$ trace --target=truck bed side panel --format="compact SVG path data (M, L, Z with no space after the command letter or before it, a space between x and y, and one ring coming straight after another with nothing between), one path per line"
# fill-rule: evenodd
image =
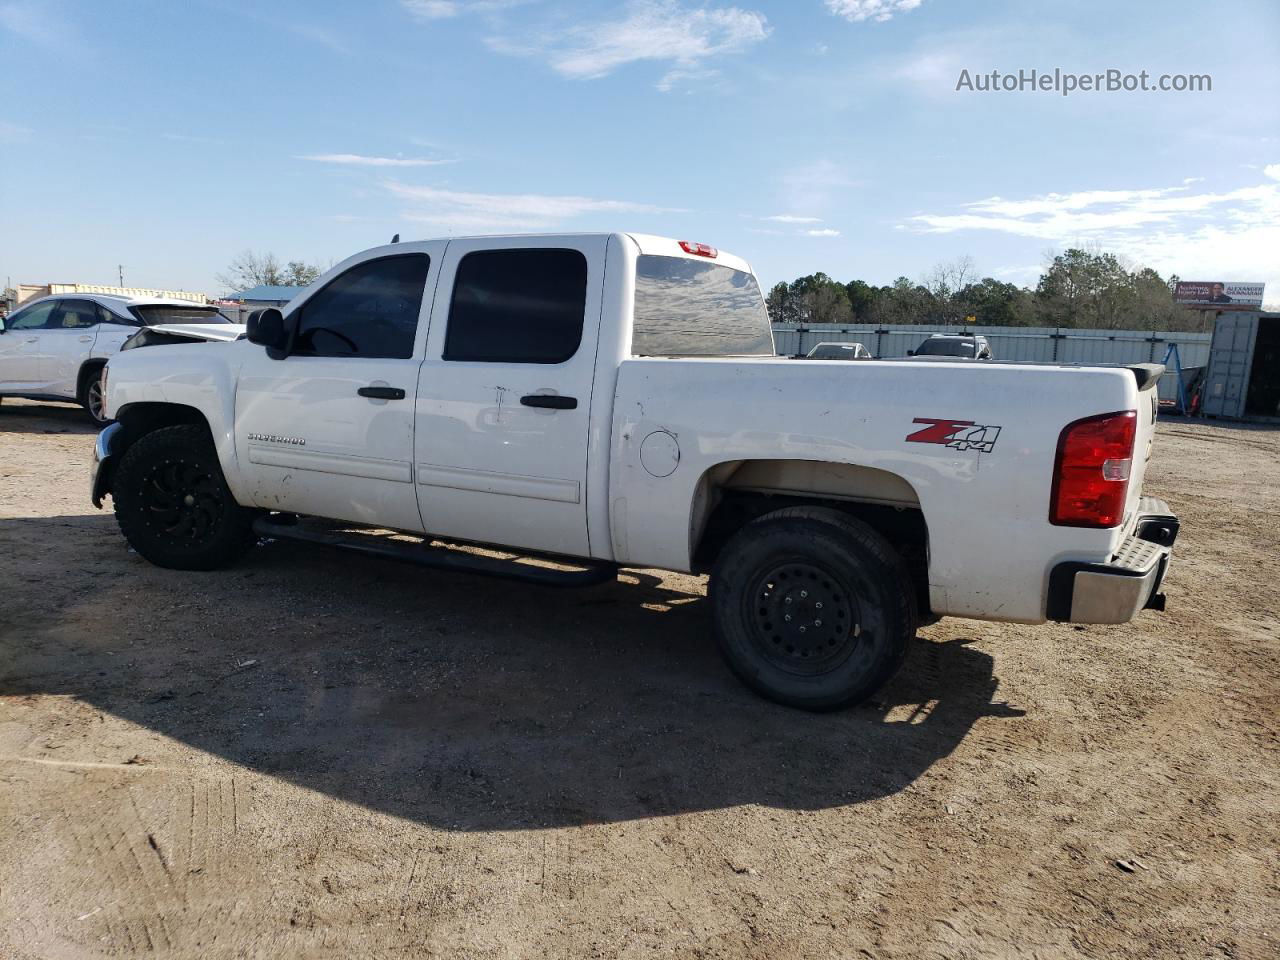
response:
M628 564L689 570L692 549L690 508L701 477L715 465L737 460L790 459L856 464L896 474L913 488L928 526L930 599L936 613L1027 622L1044 620L1048 570L1063 559L1105 562L1121 541L1124 531L1054 527L1047 520L1058 433L1070 421L1140 405L1132 373L1118 369L880 361L858 363L772 359L630 359L620 367L614 413L610 498L613 545L617 559Z

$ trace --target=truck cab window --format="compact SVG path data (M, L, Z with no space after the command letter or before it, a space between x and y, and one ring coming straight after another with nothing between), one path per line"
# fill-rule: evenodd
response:
M393 358L412 358L419 314L430 260L425 254L408 254L369 260L348 269L315 294L300 308L297 337L292 352L299 355L334 357Z
M529 248L470 252L461 259L456 272L443 357L447 361L468 361L552 364L565 362L575 354L582 339L587 287L587 260L578 250Z

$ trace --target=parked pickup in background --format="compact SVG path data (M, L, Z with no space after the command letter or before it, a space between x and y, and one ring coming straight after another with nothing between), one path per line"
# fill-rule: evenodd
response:
M923 358L945 358L979 360L992 360L993 356L987 337L977 335L952 334L932 334L922 342L918 348L908 352L908 357Z
M866 698L896 670L920 621L946 615L1021 622L1120 623L1164 602L1159 590L1179 524L1165 504L1141 495L1154 429L1158 367L1073 367L890 360L805 362L776 357L764 300L748 263L703 244L617 234L464 238L395 244L364 251L332 269L288 305L252 316L246 341L123 352L108 366L107 410L118 422L98 436L91 496L96 506L110 493L122 532L138 554L163 567L206 570L230 564L259 537L288 538L445 567L573 586L612 578L620 566L710 573L709 600L721 649L738 677L767 697L811 710L839 707ZM452 545L463 541L562 563L499 561ZM385 529L418 535L420 543L384 537Z

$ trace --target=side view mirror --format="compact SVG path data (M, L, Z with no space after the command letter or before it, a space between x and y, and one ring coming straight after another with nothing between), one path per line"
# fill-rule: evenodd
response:
M916 351L914 350L909 350L908 349L907 354L908 357L912 357L916 355Z
M287 348L288 334L281 310L274 308L266 308L251 312L247 322L246 337L250 342L266 347L270 351L279 351Z

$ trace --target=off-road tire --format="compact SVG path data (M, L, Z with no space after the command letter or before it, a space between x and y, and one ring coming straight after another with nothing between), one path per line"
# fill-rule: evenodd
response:
M901 665L917 625L916 592L905 564L891 545L870 526L830 508L791 507L765 515L740 529L720 552L711 577L710 596L720 650L736 675L759 694L782 704L815 711L839 709L865 700L887 681Z
M80 375L79 387L77 394L78 401L91 421L99 427L104 427L113 421L100 414L105 400L101 392L101 376L104 364L97 364L89 367Z
M225 481L213 444L205 428L198 425L178 425L158 429L139 438L127 449L113 478L112 493L115 515L123 535L138 554L160 567L188 570L211 570L230 565L256 541L252 531L253 512L237 504Z

